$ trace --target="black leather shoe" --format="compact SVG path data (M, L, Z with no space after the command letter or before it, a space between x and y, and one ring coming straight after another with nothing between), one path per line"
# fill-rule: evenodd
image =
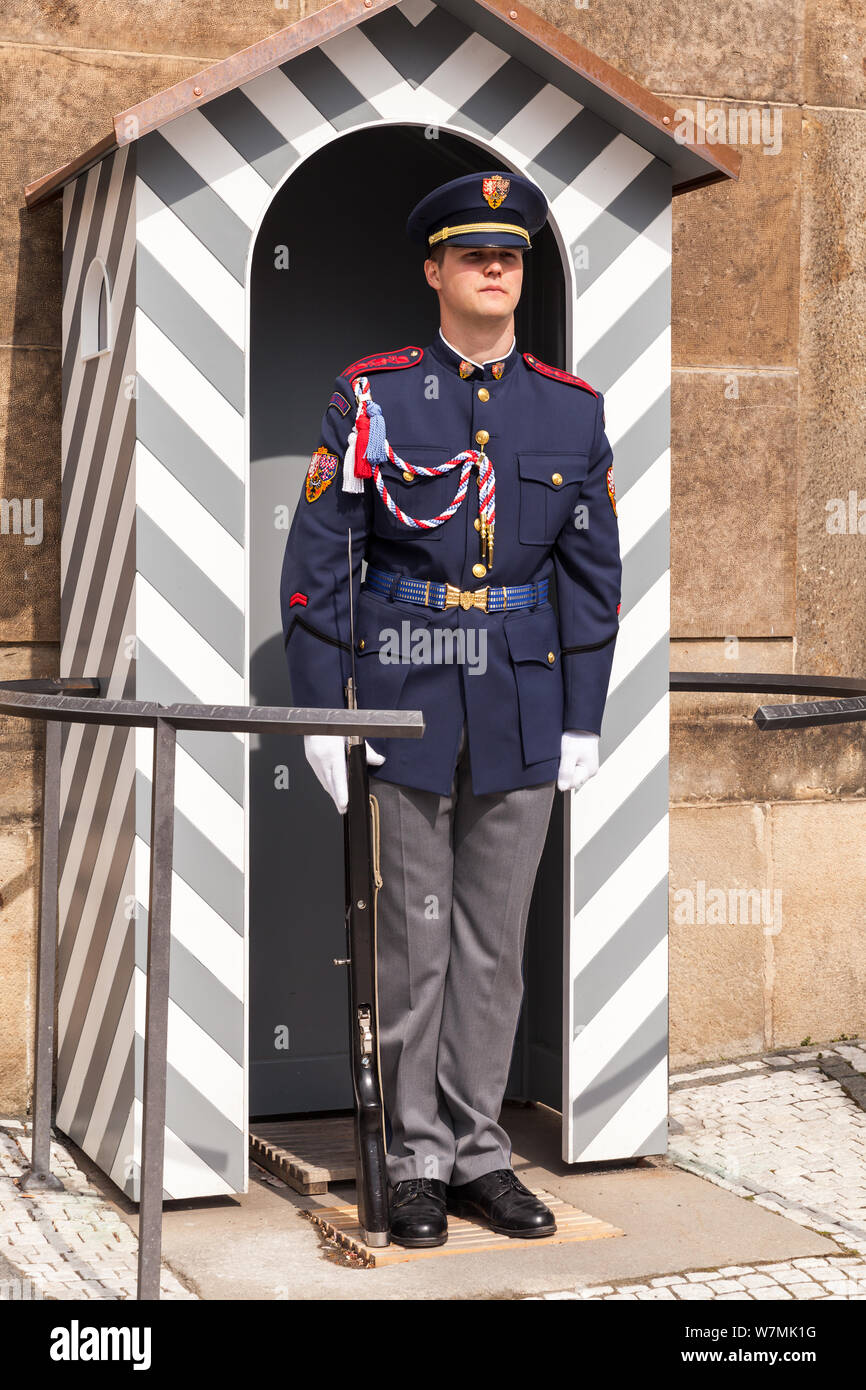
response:
M555 1219L552 1211L519 1180L513 1170L505 1168L484 1174L465 1184L449 1184L446 1191L447 1210L456 1216L483 1217L494 1232L513 1237L529 1238L547 1236L556 1233Z
M390 1212L390 1239L406 1247L428 1247L442 1245L447 1241L448 1231L445 1196L447 1184L441 1180L417 1177L401 1181L391 1186Z

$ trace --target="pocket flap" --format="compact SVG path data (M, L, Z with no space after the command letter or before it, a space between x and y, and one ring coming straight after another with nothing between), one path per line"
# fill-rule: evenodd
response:
M378 655L389 662L402 661L407 641L410 647L418 629L430 627L430 621L422 606L392 603L382 596L370 594L362 588L355 616L355 655L360 658ZM408 638L402 624L409 620Z
M511 657L515 662L536 661L552 668L556 665L560 652L560 644L557 623L552 608L523 615L513 615L505 620L504 627Z
M565 485L582 481L587 476L589 455L577 453L542 453L520 452L518 456L518 469L520 477L525 480L544 483L553 490L558 490Z

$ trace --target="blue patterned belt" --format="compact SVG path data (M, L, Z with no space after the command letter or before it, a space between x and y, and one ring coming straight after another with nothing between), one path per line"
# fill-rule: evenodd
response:
M493 612L535 606L547 600L549 582L547 578L526 585L488 586L474 590L460 590L457 586L441 581L412 578L376 569L367 565L364 587L383 597L443 609L459 605L464 609L478 607L487 612Z

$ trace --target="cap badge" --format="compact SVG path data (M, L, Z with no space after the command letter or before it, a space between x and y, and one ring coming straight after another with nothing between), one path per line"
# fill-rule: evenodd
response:
M502 204L508 193L510 186L510 179L499 175L494 175L483 178L482 183L482 194L489 206L494 210Z

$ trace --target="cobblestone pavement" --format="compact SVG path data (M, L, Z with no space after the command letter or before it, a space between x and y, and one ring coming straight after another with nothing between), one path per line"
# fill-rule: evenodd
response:
M573 1288L535 1296L556 1299L801 1300L866 1298L866 1113L852 1096L863 1097L866 1050L862 1039L713 1065L670 1074L670 1126L668 1158L677 1165L839 1242L839 1256L688 1271L674 1275Z
M858 1040L726 1062L671 1074L669 1160L677 1165L838 1242L839 1255L696 1270L551 1291L536 1298L596 1300L771 1300L866 1299L866 1111L862 1108L866 1078L866 1045ZM129 1299L135 1296L137 1243L134 1232L80 1170L70 1152L53 1136L51 1169L61 1177L65 1190L27 1195L18 1184L28 1164L30 1125L20 1120L0 1118L0 1298ZM165 1266L160 1284L163 1299L195 1299Z
M789 1262L705 1269L648 1279L644 1282L626 1281L612 1285L597 1285L536 1295L526 1299L628 1300L773 1300L866 1299L866 1260L859 1257L831 1256L823 1259L814 1258L796 1259Z
M30 1126L16 1119L0 1118L0 1272L0 1299L134 1299L137 1273L137 1239L134 1232L77 1167L69 1151L51 1137L51 1170L64 1182L64 1190L30 1195L21 1191L18 1182L28 1166ZM160 1282L162 1299L195 1299L165 1267Z

